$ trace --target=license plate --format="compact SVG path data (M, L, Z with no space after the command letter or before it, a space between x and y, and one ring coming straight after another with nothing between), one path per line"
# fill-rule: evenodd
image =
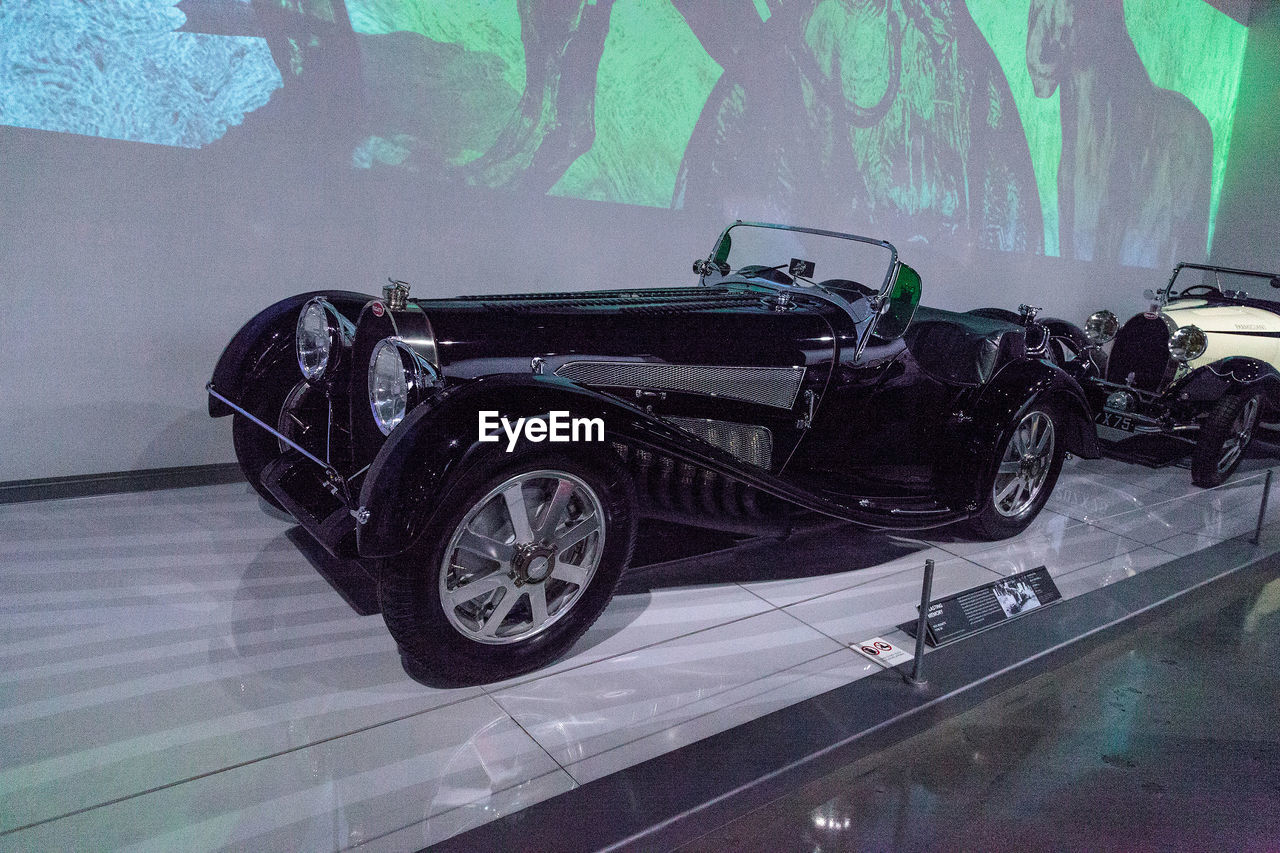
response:
M1135 425L1131 417L1116 413L1103 411L1095 416L1095 422L1100 425L1129 432L1135 432Z

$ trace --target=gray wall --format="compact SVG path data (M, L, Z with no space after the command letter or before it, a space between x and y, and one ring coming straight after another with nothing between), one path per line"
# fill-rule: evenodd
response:
M226 340L257 310L286 295L311 289L342 288L376 293L387 275L409 280L420 296L691 283L690 260L705 254L723 222L719 214L625 206L466 187L388 173L318 168L299 146L263 145L232 132L206 149L187 150L0 126L0 436L0 481L233 460L228 421L207 418L203 387ZM1104 305L1122 314L1141 307L1141 290L1162 284L1168 270L1118 267L1022 254L907 244L898 248L924 274L926 303L952 309L1031 302L1075 321ZM1218 228L1218 256L1233 263L1280 264L1274 229L1277 192L1276 11L1271 9L1250 43L1240 118ZM321 139L331 130L324 115L295 118L295 127ZM839 228L829 210L796 210L805 223Z

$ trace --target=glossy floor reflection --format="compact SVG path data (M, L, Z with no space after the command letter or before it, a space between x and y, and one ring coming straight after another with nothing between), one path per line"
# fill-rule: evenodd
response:
M893 626L914 615L924 559L936 561L935 596L1046 564L1067 597L1099 588L1253 528L1261 482L1247 474L1211 494L1183 486L1188 472L1071 460L1048 507L1028 530L1012 541L975 543L941 532L928 541L880 536L833 524L780 542L764 541L636 569L597 624L563 660L540 672L483 688L431 689L407 679L379 615L361 615L320 575L292 539L289 521L267 512L245 485L233 485L0 506L0 849L78 849L147 845L164 849L401 849L419 847L878 671L847 645L878 635L911 645ZM1272 499L1269 520L1280 516L1280 500Z
M1280 581L1275 568L1251 572L1202 598L1188 598L1173 614L1097 649L1072 664L1030 680L906 741L849 765L683 847L681 851L770 850L842 851L881 850L1274 850L1280 848L1280 672L1274 664L1280 649Z

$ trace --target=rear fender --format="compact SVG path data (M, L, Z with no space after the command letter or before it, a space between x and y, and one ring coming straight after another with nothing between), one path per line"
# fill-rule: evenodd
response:
M214 369L212 384L222 394L239 405L245 405L244 394L263 374L295 350L295 332L300 310L307 301L318 296L327 299L341 314L354 321L363 306L375 297L347 291L316 291L288 297L261 311L240 329L226 346ZM210 416L220 417L232 414L232 410L224 403L210 396L208 405ZM290 378L296 382L302 376L296 372Z

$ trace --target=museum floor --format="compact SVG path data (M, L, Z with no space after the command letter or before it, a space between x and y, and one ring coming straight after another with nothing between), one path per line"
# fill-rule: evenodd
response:
M1154 470L1108 461L1070 460L1046 511L1020 538L998 543L892 540L834 525L792 537L649 566L633 572L603 617L566 658L542 672L482 688L434 690L407 679L379 615L360 615L295 546L287 520L268 514L244 484L0 506L0 849L155 848L159 849L415 849L881 671L847 646L877 635L911 644L894 626L914 615L924 559L936 560L935 597L1046 564L1066 598L1080 596L1253 530L1261 491L1260 474L1244 471L1221 490L1193 489L1185 469ZM1280 551L1280 530L1271 529L1256 553ZM362 591L342 590L360 608ZM1267 521L1280 518L1274 494Z
M1001 850L1040 849L1094 851L1183 850L1274 851L1280 844L1280 669L1280 560L1245 571L1205 596L1189 597L1173 612L1096 649L1074 663L1039 676L892 747L851 764L680 848L681 852L777 850Z

